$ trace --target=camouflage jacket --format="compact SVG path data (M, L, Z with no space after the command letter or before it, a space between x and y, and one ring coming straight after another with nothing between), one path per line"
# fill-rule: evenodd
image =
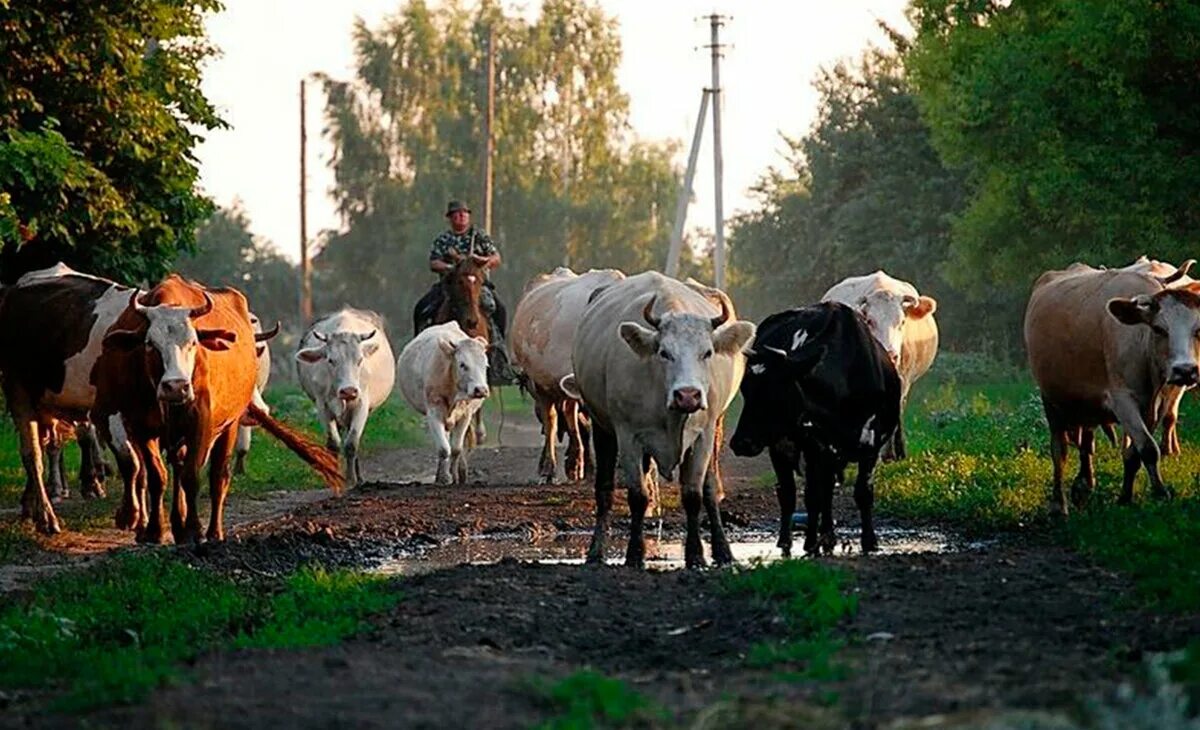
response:
M472 226L461 234L456 234L448 229L442 232L435 240L431 248L430 260L452 261L449 254L453 250L464 256L470 253L473 245L474 253L483 256L490 256L499 252L486 232Z

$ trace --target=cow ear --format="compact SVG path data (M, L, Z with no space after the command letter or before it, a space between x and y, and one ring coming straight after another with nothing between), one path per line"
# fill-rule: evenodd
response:
M439 347L444 354L452 358L456 350L456 343L444 339L438 341Z
M145 334L132 330L114 330L107 333L102 341L102 347L106 349L129 351L141 346L144 342Z
M488 340L481 336L475 336L473 339L486 349L490 347Z
M1118 298L1111 299L1107 303L1108 310L1113 317L1124 324L1131 325L1146 324L1152 320L1157 310L1157 305L1151 297L1144 295L1140 295L1130 299Z
M721 325L713 334L713 347L716 352L726 355L731 355L741 351L751 342L755 335L756 328L753 323L743 320L739 320Z
M325 358L325 354L322 348L308 348L299 350L294 357L298 362L311 363L315 363Z
M224 329L203 329L197 331L197 336L202 346L209 350L216 351L224 351L230 349L233 344L237 342L237 336L234 332Z
M931 297L921 295L912 304L905 307L906 312L909 317L915 319L919 319L932 314L937 310L937 301Z
M658 332L634 322L628 321L620 324L618 330L620 335L633 352L642 357L649 357L657 351L658 345Z

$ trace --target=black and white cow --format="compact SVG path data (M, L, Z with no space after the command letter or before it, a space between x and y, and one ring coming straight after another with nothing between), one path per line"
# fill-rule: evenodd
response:
M827 302L770 315L759 325L741 389L745 403L730 445L736 456L756 456L767 447L777 477L781 522L778 545L788 557L792 546L791 518L796 506L795 473L800 472L803 456L807 520L804 547L805 553L830 552L835 544L831 502L836 478L849 463L858 463L854 497L862 518L862 549L866 552L878 548L872 515L874 496L871 478L881 450L896 430L899 421L901 381L887 353L854 310L840 303Z

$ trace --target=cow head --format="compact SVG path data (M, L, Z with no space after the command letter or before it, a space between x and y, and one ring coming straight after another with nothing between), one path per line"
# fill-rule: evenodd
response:
M916 296L888 291L878 290L860 299L857 305L857 311L866 321L872 334L883 346L895 366L899 364L904 334L904 327L909 320L921 319L934 313L937 305L936 300L927 296Z
M1165 382L1173 385L1192 386L1200 382L1200 367L1197 362L1200 355L1200 284L1191 284L1177 289L1166 289L1151 295L1139 295L1132 298L1115 298L1108 301L1107 308L1111 315L1123 324L1134 326L1146 325L1151 329L1156 362L1161 369L1161 374Z
M487 380L487 341L480 337L472 337L453 342L445 340L438 341L441 351L450 359L456 385L456 400L482 399L491 395Z
M197 307L167 305L147 306L138 301L138 293L135 289L130 299L130 306L147 321L145 330L112 330L103 339L104 347L132 350L138 347L144 347L146 358L146 370L157 391L158 399L167 404L182 404L190 402L194 397L193 376L199 348L215 351L228 350L237 339L236 333L226 329L196 328L194 320L212 311L213 301L209 293L204 292L205 304Z
M373 355L379 349L379 343L370 341L377 335L377 329L367 333L340 331L326 334L314 330L312 334L321 344L314 347L303 348L296 353L295 357L298 362L312 364L324 362L330 373L334 394L344 405L349 405L357 401L361 395L361 374L363 361Z
M731 322L729 309L724 299L721 300L721 315L712 318L690 313L670 311L660 316L652 314L655 297L651 297L643 309L643 318L650 327L631 321L621 322L618 333L631 349L642 358L655 358L663 367L666 384L666 408L683 413L693 413L706 408L711 374L708 361L714 354L733 355L741 351L754 336L755 326L751 322L735 320Z
M758 455L766 447L785 437L796 421L807 409L801 385L822 360L827 350L826 346L809 344L806 348L803 342L789 352L766 344L756 343L747 360L747 367L740 388L743 399L743 407L730 446L735 455L749 457Z

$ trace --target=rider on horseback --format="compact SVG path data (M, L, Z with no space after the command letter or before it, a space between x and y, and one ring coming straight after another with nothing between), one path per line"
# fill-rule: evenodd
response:
M498 249L486 232L471 225L471 211L462 201L450 200L446 214L451 226L439 235L432 244L430 255L430 270L442 277L454 268L458 258L473 255L487 259L486 270L492 270L499 266L501 259ZM505 308L495 294L494 283L485 279L480 301L480 305L488 319L492 336L489 360L492 372L507 375L509 361L505 345L507 317ZM440 278L416 304L414 316L414 335L431 324L442 304L445 294Z

